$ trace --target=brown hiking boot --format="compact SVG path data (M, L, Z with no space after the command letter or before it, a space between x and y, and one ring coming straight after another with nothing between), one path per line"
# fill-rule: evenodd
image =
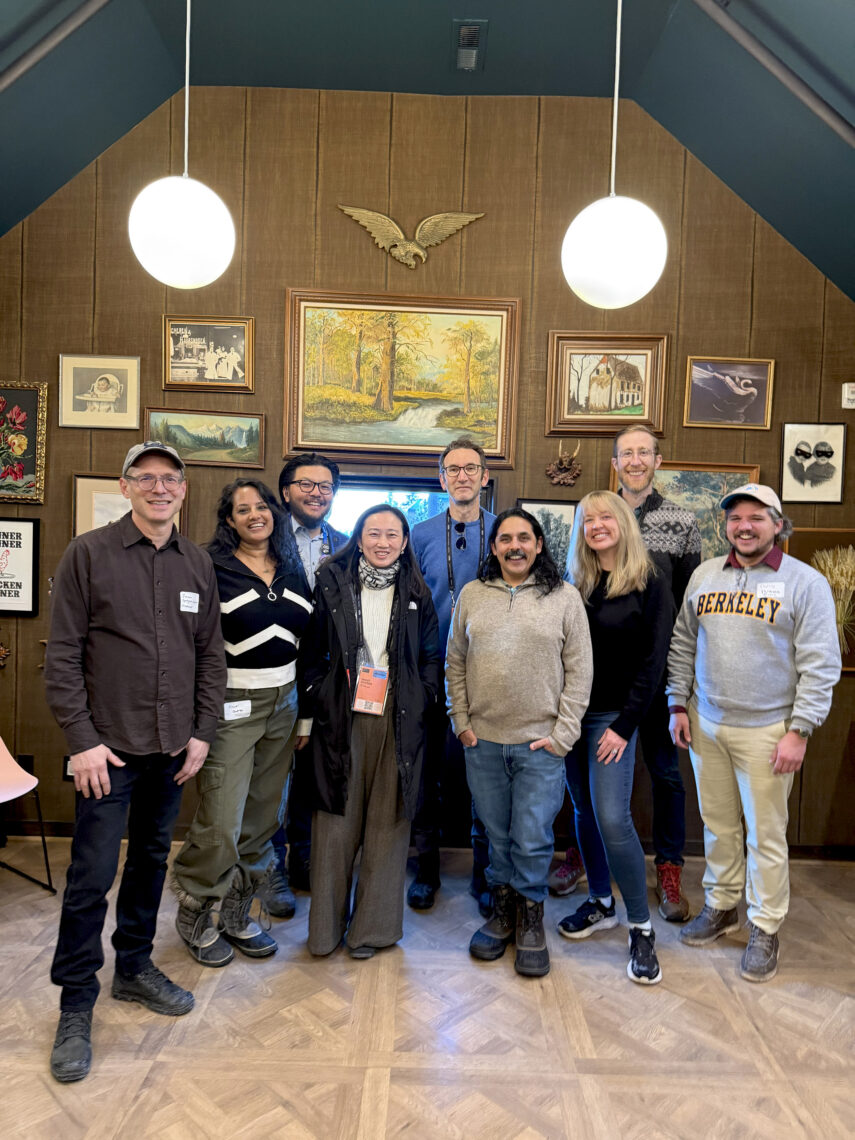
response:
M669 922L685 922L689 917L690 910L688 900L682 891L681 881L682 867L676 864L667 862L656 865L657 881L656 890L659 901L659 914Z

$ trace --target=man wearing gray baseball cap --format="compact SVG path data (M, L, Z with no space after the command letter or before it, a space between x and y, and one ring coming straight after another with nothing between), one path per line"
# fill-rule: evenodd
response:
M792 532L776 492L768 486L750 482L730 492L721 500L730 552L701 563L690 579L674 631L668 663L670 726L674 743L689 749L703 822L706 861L703 910L679 933L683 943L703 947L739 928L737 905L745 891L750 939L741 959L741 976L751 982L766 982L778 972L779 932L789 905L787 828L788 800L795 773L801 769L810 733L826 719L841 666L833 600L828 583L816 570L782 552L777 544Z
M100 988L96 974L103 964L102 930L126 824L129 843L116 906L114 999L138 1003L155 1012L175 1016L191 1011L194 996L169 980L150 960L172 835L184 783L200 770L215 735L227 680L217 585L210 556L177 532L174 523L185 497L184 464L176 451L158 440L132 446L122 466L121 489L131 508L122 519L74 538L61 559L55 578L45 672L47 702L66 736L76 791L76 823L51 980L61 988L59 1023L51 1057L51 1073L61 1083L83 1079L91 1068L91 1015Z

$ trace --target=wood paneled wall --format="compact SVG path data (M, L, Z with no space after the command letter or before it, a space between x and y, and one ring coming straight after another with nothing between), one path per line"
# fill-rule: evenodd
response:
M503 97L468 98L272 89L204 88L193 91L190 172L216 189L232 209L239 234L235 260L219 282L191 294L162 287L138 266L127 240L127 214L134 196L150 180L181 169L182 98L163 105L0 241L0 322L3 378L49 381L47 498L43 507L0 505L0 514L42 517L41 614L37 619L0 620L0 641L13 651L0 676L0 731L14 753L34 753L47 819L62 823L74 818L71 785L59 781L64 742L45 705L39 666L48 625L47 581L69 539L72 471L118 472L125 451L141 432L57 428L58 354L98 352L141 356L144 405L263 409L268 418L266 478L274 486L281 463L281 425L284 412L284 307L286 286L477 296L517 296L522 299L517 468L496 474L498 508L509 506L517 496L556 497L543 471L559 442L544 436L547 331L551 329L669 334L664 455L681 460L759 461L763 480L779 484L780 424L788 420L854 421L840 406L840 383L853 378L855 305L635 104L623 106L617 168L617 190L642 198L661 215L670 240L669 260L659 285L639 303L614 313L591 309L572 294L563 280L558 253L564 230L578 210L607 191L610 103L602 99ZM167 314L254 315L257 332L256 394L251 396L162 392L161 316ZM855 844L852 709L855 677L840 683L831 719L811 743L805 775L794 796L791 839L805 845ZM683 428L682 417L686 355L775 357L774 427L768 432ZM427 263L412 272L378 250L368 235L335 207L338 202L381 209L410 231L424 215L448 208L484 211L484 219L430 252ZM220 469L191 468L191 536L200 541L209 536L217 493L231 473ZM568 499L608 482L610 440L586 438L581 445L582 476ZM843 526L855 522L851 506L793 507L796 525ZM855 488L855 440L850 440L846 483L851 503ZM700 836L695 809L690 810L692 835Z

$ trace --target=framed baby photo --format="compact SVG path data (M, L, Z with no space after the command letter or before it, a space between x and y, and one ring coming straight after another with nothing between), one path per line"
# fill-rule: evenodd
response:
M127 429L138 429L140 416L140 357L125 356L76 355L62 354L59 358L59 405L58 422L60 427Z
M254 393L254 319L250 317L182 317L165 315L164 320L164 390L235 392Z
M814 503L841 503L843 499L843 488L845 464L846 425L841 423L828 424L810 423L788 423L783 425L782 448L781 502Z

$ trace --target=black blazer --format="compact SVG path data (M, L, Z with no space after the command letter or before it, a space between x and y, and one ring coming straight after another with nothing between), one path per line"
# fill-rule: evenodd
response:
M352 706L351 680L355 683L358 643L358 626L354 592L358 585L343 564L326 562L318 568L314 613L301 643L298 667L301 717L313 717L313 726L307 747L314 776L316 808L334 814L344 814L351 766L350 738L353 715ZM409 570L403 566L396 581L397 600L390 654L390 666L396 757L406 818L414 819L418 805L425 746L425 713L436 699L441 679L442 657L439 645L437 616L429 592L416 591Z

